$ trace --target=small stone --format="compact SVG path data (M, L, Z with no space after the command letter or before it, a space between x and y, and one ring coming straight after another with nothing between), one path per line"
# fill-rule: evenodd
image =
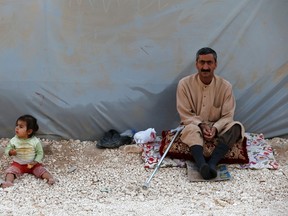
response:
M69 168L67 172L69 173L73 172L78 168L75 166L73 166Z

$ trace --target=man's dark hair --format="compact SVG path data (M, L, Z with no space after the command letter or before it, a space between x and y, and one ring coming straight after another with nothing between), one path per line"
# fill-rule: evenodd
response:
M22 121L26 122L27 130L32 129L32 133L29 135L29 139L31 137L38 131L39 127L37 121L38 120L34 117L30 115L22 115L24 116L20 116L17 120L16 123L16 125L19 120Z
M215 62L217 62L217 55L216 50L215 52L212 48L208 47L204 47L204 48L199 49L197 53L196 54L196 61L198 61L199 56L202 55L212 54L214 58Z

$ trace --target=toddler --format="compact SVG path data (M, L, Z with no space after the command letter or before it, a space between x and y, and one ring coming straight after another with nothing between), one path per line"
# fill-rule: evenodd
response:
M15 131L16 135L10 140L5 150L5 154L14 158L12 163L5 172L5 181L1 184L3 188L13 186L14 179L26 173L32 174L39 178L46 179L48 184L51 185L55 183L53 176L45 169L41 163L41 161L43 158L44 154L41 142L35 135L39 127L37 123L37 119L30 115L23 115L17 119Z

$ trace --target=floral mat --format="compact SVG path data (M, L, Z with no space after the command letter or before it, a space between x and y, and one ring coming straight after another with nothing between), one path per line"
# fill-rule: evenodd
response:
M237 168L261 169L265 168L270 169L278 169L279 165L274 156L272 147L266 141L263 134L245 133L247 140L247 151L249 159L249 163L245 164L237 164ZM144 168L155 168L158 162L161 157L159 150L161 145L161 140L158 139L157 142L152 143L148 143L142 144L143 151L141 156L144 163ZM177 159L172 159L168 157L165 157L161 164L161 167L186 167L186 163L184 159L183 160Z
M278 163L275 159L273 151L272 146L269 145L265 139L263 134L248 133L244 133L247 138L247 151L249 159L249 163L247 164L239 164L240 168L261 169L265 168L270 169L276 169L280 168Z

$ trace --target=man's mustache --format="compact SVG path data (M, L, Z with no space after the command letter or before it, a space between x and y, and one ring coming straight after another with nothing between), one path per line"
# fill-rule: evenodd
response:
M204 70L206 69L202 69L201 72L211 72L211 70L210 69Z

